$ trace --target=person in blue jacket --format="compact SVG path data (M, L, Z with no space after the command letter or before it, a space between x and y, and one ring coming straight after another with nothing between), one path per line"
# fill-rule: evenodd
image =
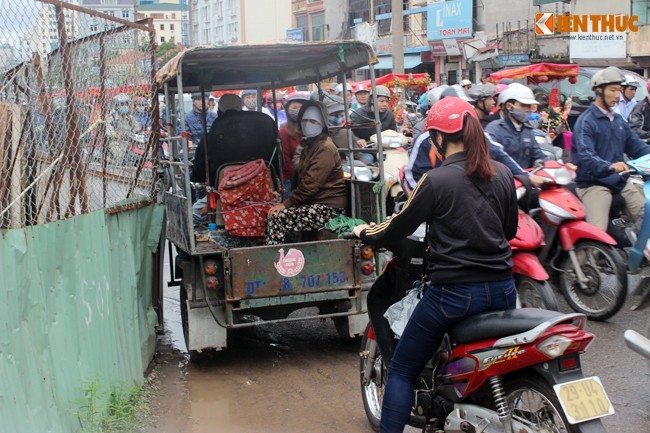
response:
M217 117L217 114L207 108L209 104L209 94L205 92L205 102L202 98L202 93L198 92L192 94L192 111L185 114L185 130L191 134L190 140L191 140L195 147L203 137L204 132L203 127L203 104L206 108L206 128L205 130L206 136L209 131L212 124Z
M404 171L404 175L409 186L413 189L423 175L433 168L439 167L443 162L436 151L432 146L428 130L423 132L415 139L410 153L409 162ZM523 175L528 176L533 185L538 186L542 183L542 179L538 176L532 175L522 169L522 167L511 157L505 152L502 145L494 141L486 132L485 137L487 141L491 159L499 162L508 167L513 175ZM430 96L428 99L430 107L446 97L441 93L429 92Z
M488 124L485 129L492 139L502 145L504 149L521 167L528 168L533 167L537 161L545 161L546 157L537 143L533 130L529 121L533 105L540 103L535 99L532 91L527 87L519 83L512 83L500 94L499 99L503 101L503 117Z
M573 138L572 159L577 168L576 182L577 192L585 207L587 221L603 230L607 231L609 212L613 194L620 193L625 200L628 213L639 222L643 216L645 198L641 192L619 174L629 169L624 160L624 155L634 159L650 153L650 147L633 132L621 115L614 112L613 108L619 100L621 84L626 80L619 68L609 67L595 73L591 79L591 86L597 97L587 110L581 114L575 124Z

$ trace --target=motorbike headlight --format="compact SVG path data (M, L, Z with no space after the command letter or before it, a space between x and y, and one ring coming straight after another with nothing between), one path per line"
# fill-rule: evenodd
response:
M556 358L564 354L564 353L569 347L572 343L572 340L568 338L561 335L554 335L542 341L542 342L537 345L538 350L546 355L550 358Z
M557 185L566 185L570 184L573 179L573 177L570 171L565 167L561 167L557 169L556 169L554 177Z
M535 137L536 142L540 145L545 144L546 144L547 141L545 136L537 135Z

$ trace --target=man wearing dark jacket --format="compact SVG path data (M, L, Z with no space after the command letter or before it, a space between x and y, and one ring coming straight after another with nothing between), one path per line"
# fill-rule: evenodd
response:
M580 115L574 127L572 155L573 163L578 166L576 180L577 192L585 207L587 221L605 231L607 230L609 213L613 194L618 192L624 197L628 213L638 221L642 218L645 201L645 196L618 174L629 169L624 160L624 153L633 159L650 153L650 147L637 136L621 116L612 110L619 99L621 83L626 80L618 68L609 67L595 73L591 80L591 85L596 95L596 99L587 110Z
M629 116L628 123L630 127L640 138L650 144L650 81L648 81L647 87L649 94L645 99L637 103Z
M504 118L489 123L485 129L492 139L502 145L507 153L522 167L526 168L533 167L537 160L545 161L546 157L538 145L531 127L528 122L533 105L538 104L531 90L525 86L518 83L512 83L500 94L504 101Z
M352 125L354 134L359 138L358 144L362 147L366 147L370 137L377 132L374 124L375 119L373 100L372 94L367 104L353 112L352 113L350 119ZM391 95L390 90L384 86L380 85L376 87L379 117L382 131L389 130L397 130L396 122L393 114L389 107L389 103Z

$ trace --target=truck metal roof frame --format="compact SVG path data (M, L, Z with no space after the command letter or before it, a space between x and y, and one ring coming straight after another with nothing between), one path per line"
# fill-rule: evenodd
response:
M371 64L377 63L376 55L369 45L356 41L334 41L330 42L288 43L261 45L239 45L207 47L203 46L192 47L181 52L161 68L156 75L156 83L161 89L166 83L172 91L178 90L178 79L182 76L182 91L187 92L223 90L231 89L284 87L317 82Z

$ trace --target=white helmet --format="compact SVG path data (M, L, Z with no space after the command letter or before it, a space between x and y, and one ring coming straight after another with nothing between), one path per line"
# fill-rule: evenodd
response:
M454 84L446 89L442 92L441 97L442 98L449 96L459 98L467 102L474 102L474 100L468 96L466 91L462 86L458 84Z
M427 92L426 100L429 107L433 106L440 98L443 91L449 87L448 85L442 85L440 86L435 88Z
M514 100L522 104L531 105L535 104L539 105L540 104L535 98L534 94L529 88L522 84L514 82L510 84L507 88L500 93L498 99L497 103L500 105L505 103L511 100Z
M626 86L630 86L636 88L642 87L638 80L634 75L628 74L624 74L625 81L621 83L621 86L625 87Z

